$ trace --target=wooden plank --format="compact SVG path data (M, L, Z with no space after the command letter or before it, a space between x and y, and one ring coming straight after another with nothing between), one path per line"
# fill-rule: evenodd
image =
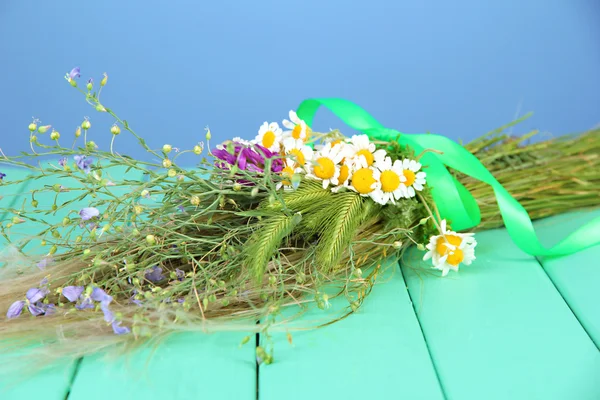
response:
M320 329L293 333L293 346L288 345L284 334L274 334L275 348L275 360L272 365L260 365L259 378L259 396L261 400L282 399L290 400L299 399L385 399L393 397L412 399L442 399L443 397L402 277L396 260L389 260L385 267L387 272L380 278L383 283L377 284L359 311L345 319ZM348 305L346 299L332 299L331 314L337 316L341 308ZM317 310L300 317L305 321L322 320L324 311Z
M64 400L69 390L70 382L74 372L74 363L60 363L52 368L41 372L29 371L10 371L11 361L20 356L24 353L13 353L8 355L0 356L0 398L4 400L17 400L35 398L42 398L50 400ZM11 194L26 193L31 186L31 181L17 186L0 186L0 195L4 196L0 201L0 208L8 208L18 206L25 196L11 196ZM2 172L7 174L6 180L19 180L29 175L26 169L2 168ZM0 222L6 218L11 219L13 215L9 213L1 213ZM0 236L0 251L6 244L4 237ZM7 311L2 309L3 314Z
M462 268L459 274L451 273L445 279L431 272L429 264L422 261L423 251L411 251L402 262L404 274L430 351L447 398L466 400L473 399L600 399L600 354L542 268L534 258L523 253L513 243L504 229L478 233L477 260L470 266Z
M600 349L600 313L597 308L600 303L600 291L599 287L600 277L600 246L595 246L572 255L556 258L550 258L540 257L539 260L557 288L599 349ZM587 211L574 212L541 220L535 223L536 228L540 232L540 236L546 245L552 245L583 224L593 218L600 216L600 209L591 212Z
M187 399L227 399L252 400L256 399L256 372L255 347L250 343L240 348L239 344L243 335L236 333L218 333L212 334L189 333L174 335L157 347L150 359L151 348L144 348L128 356L122 356L116 359L101 355L84 358L72 387L69 400L144 399L148 400Z

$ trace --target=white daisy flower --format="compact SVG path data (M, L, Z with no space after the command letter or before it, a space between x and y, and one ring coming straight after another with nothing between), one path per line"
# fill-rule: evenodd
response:
M308 139L310 134L310 129L303 120L298 117L295 111L290 110L289 114L290 120L284 119L282 122L283 126L289 130L283 132L285 137L292 137L295 139L302 139L305 143Z
M279 152L280 150L283 133L280 127L276 122L270 123L264 122L261 126L256 137L253 142L254 143L262 146L275 153Z
M426 247L429 251L424 255L423 260L432 259L433 268L442 271L442 276L446 276L449 270L458 271L459 264L470 265L475 258L474 250L477 243L472 233L457 233L447 229L446 219L441 221L442 235L431 236L429 244Z
M349 162L345 162L342 159L342 163L340 167L340 174L338 178L338 186L347 186L349 182L352 177L352 170L350 166Z
M347 187L357 192L362 196L366 196L370 197L375 201L379 203L381 200L382 195L381 193L380 172L379 170L373 167L368 167L364 168L360 168L354 171L353 170L351 182Z
M354 169L367 168L373 165L376 157L380 157L385 156L385 149L376 150L375 144L370 142L367 135L354 135L350 140L349 146L350 152L349 156L351 164Z
M314 152L313 161L306 166L307 172L306 177L323 181L323 187L324 189L331 184L335 186L338 185L338 180L340 173L340 163L344 156L342 146L332 146L328 142L320 151Z
M309 162L313 159L314 151L310 146L304 144L303 139L295 139L291 137L286 137L283 141L284 156L289 156L285 158L286 165L295 165L303 167Z
M402 162L402 173L405 179L402 183L404 187L406 197L410 198L415 196L415 190L421 191L426 183L426 173L421 171L421 164L414 160L404 159Z
M406 182L406 178L403 172L403 163L399 159L392 162L391 157L387 156L385 157L376 157L375 165L381 172L380 176L381 190L381 198L380 204L386 204L389 202L395 204L395 201L403 197L407 197L407 190L404 184Z

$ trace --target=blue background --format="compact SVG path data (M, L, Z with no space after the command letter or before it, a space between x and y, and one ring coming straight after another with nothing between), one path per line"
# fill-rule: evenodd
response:
M585 130L600 122L600 3L596 0L415 1L389 0L352 1L348 0L214 1L33 1L1 0L0 5L0 146L9 155L29 148L27 125L33 115L61 132L64 145L71 143L73 132L84 116L90 116L93 126L89 136L106 149L110 139L111 117L94 111L62 77L74 66L82 67L81 85L90 76L99 82L102 72L109 73L109 82L103 93L103 102L131 124L156 149L167 143L186 149L204 139L204 126L210 126L215 143L234 136L253 137L262 121L280 121L306 97L343 97L359 103L387 126L409 133L428 131L467 141L512 120L517 115L534 110L534 116L514 130L515 135L534 128L556 135ZM122 133L115 146L121 152L148 159L134 141ZM343 127L330 113L321 111L316 120L315 129Z

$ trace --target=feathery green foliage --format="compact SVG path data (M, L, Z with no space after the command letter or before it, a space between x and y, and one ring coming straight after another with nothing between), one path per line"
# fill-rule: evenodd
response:
M316 249L316 260L320 270L326 273L331 272L338 263L343 253L351 244L352 240L356 233L357 229L363 221L368 207L362 197L356 193L352 192L345 192L336 194L335 202L328 207L324 213L328 214L324 220L323 226Z
M301 214L297 213L293 215L282 214L265 218L264 223L260 224L258 228L251 237L246 252L247 254L245 264L252 272L257 281L262 281L266 270L267 265L276 254L283 240L292 233L294 229L302 219Z

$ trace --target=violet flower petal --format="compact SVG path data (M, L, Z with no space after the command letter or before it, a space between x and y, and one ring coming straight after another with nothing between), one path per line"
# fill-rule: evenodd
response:
M26 296L27 298L30 303L35 303L43 299L47 293L43 290L39 288L31 288L27 291Z
M0 180L4 180L2 179L6 177L6 174L1 172L0 173Z
M80 210L79 215L81 216L82 220L83 221L87 221L95 217L99 216L99 210L93 207L87 207Z
M238 166L240 170L246 170L247 163L247 159L246 152L242 151L241 153L240 151L238 158L237 157L238 162Z
M82 294L84 290L84 286L68 286L63 288L62 292L63 296L69 300L69 302L74 302L78 300Z
M74 79L75 77L79 78L81 76L80 71L80 67L75 67L70 71L69 76L70 79Z
M46 257L36 264L36 266L41 270L47 269L45 268L54 261L53 260L53 259L49 257Z
M76 155L75 154L74 159L76 162L77 167L82 170L87 174L91 171L90 165L94 162L92 158L87 158L87 156L83 155Z
M44 311L44 315L50 315L55 314L56 310L56 308L54 304L52 303L48 304L43 304L40 306Z
M9 308L7 314L6 313L7 318L15 318L21 315L23 309L26 301L20 300L19 301L15 301Z
M104 320L109 323L113 322L115 318L113 313L109 308L109 302L103 301L102 300L100 308L103 312L104 316Z
M154 283L156 283L164 279L164 277L162 274L162 268L161 268L157 266L153 266L151 271L146 272L145 274L145 278L150 281Z
M140 307L142 307L143 303L139 300L136 299L132 297L130 301L131 301L131 303L138 305Z
M115 334L119 335L126 334L130 332L129 328L119 325L122 323L114 321L112 323L112 327Z
M75 305L75 308L79 310L87 309L90 308L94 308L94 305L92 301L89 297L85 297L81 302Z
M35 304L29 304L28 307L29 312L34 316L38 316L44 314L45 310L41 307L40 307L39 303Z
M113 299L110 295L106 294L102 289L95 287L92 292L90 296L92 300L100 302L106 302L107 304L111 302Z

